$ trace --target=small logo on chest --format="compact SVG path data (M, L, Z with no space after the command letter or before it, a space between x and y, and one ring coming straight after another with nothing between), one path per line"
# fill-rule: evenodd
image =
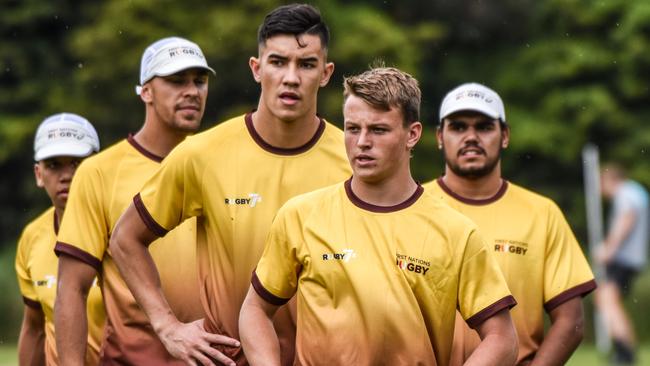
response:
M53 288L56 284L56 276L52 275L47 275L41 280L35 280L33 281L35 286L42 287Z
M324 253L322 256L322 260L325 261L334 260L339 261L348 262L353 259L357 258L357 253L353 250L355 249L345 249L341 252L337 253Z
M424 275L430 270L430 262L417 258L402 254L396 253L396 265L403 270L412 272Z
M248 198L243 197L241 198L225 198L224 201L226 205L246 205L250 207L255 207L258 203L262 202L262 196L257 193L250 193L249 195L248 193Z
M528 249L528 245L527 243L511 240L507 240L501 239L499 240L495 240L494 249L495 252L512 253L510 254L525 256Z

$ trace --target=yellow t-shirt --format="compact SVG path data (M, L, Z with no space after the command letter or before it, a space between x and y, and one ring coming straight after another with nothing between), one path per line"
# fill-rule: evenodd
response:
M97 269L104 298L107 317L104 341L102 345L102 363L123 362L136 365L173 363L183 363L169 355L152 328L145 313L140 308L122 278L113 260L108 245L112 229L144 182L159 168L161 159L143 148L133 138L129 137L96 155L84 160L77 170L71 186L70 194L55 250L57 254L65 253L88 264ZM204 317L199 301L199 285L196 267L196 220L189 220L163 238L155 241L149 248L152 256L158 267L163 288L172 309L181 320L188 321Z
M42 311L45 318L45 352L47 365L59 365L56 349L54 322L54 307L56 292L58 264L58 259L53 251L56 240L56 234L58 230L55 209L51 207L26 226L19 240L15 264L19 286L25 305ZM100 289L95 283L89 291L87 305L88 329L86 360L86 365L97 365L99 361L99 354L105 319L105 313Z
M402 204L391 207L378 207L364 202L354 195L348 181L294 198L279 211L271 229L264 253L256 269L252 282L256 292L270 303L281 304L297 293L297 356L299 365L447 365L451 349L456 308L472 326L477 326L497 312L516 304L497 265L473 223L419 188Z
M157 174L148 181L134 200L143 220L154 233L162 235L188 217L197 216L198 247L197 251L203 303L207 314L206 328L212 332L238 338L238 324L239 312L249 286L251 274L263 250L265 238L273 218L280 206L293 196L345 180L351 173L345 152L342 130L322 120L319 129L310 141L302 147L291 149L281 149L269 145L257 134L252 124L251 115L247 114L222 123L211 129L186 139L166 158ZM241 349L225 348L224 352L239 363L245 362Z
M445 185L442 178L424 185L425 189L471 219L476 223L487 240L518 304L511 314L517 330L520 348L518 362L533 358L543 340L544 334L543 310L548 312L564 302L576 296L584 296L596 288L594 277L580 247L558 206L549 199L505 181L500 190L494 197L484 200L468 200L454 193ZM468 357L478 344L478 335L465 327L456 333L457 340L464 339L457 344L462 348L460 352L462 358Z

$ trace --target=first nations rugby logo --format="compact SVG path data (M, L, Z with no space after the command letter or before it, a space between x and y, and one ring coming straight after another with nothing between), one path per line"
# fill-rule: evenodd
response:
M226 205L247 205L250 207L255 207L258 203L262 202L262 198L260 194L256 193L250 193L249 195L248 193L248 198L243 197L241 198L225 198L225 201L224 199Z
M417 258L402 254L396 253L396 265L404 271L412 272L424 275L430 270L430 262Z

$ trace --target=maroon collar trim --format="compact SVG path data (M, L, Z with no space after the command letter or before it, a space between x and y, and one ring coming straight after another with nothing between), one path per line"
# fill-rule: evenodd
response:
M362 200L357 196L356 196L351 187L351 178L344 182L346 194L349 200L356 206L362 209L373 212L380 213L388 213L397 211L405 209L409 207L415 203L423 193L424 191L423 187L418 183L415 192L407 199L403 202L396 205L390 206L380 206L368 203Z
M245 121L248 132L256 143L259 146L266 151L278 155L282 155L286 156L297 155L307 151L316 144L324 132L326 125L324 120L319 116L318 116L320 123L318 128L315 134L308 142L301 146L294 148L283 148L272 146L261 137L255 129L253 124L252 117L252 112L250 112L245 115Z
M133 134L130 133L127 138L127 141L139 152L146 157L154 161L159 163L163 161L164 158L157 155L149 151L137 142L134 137Z
M507 190L508 186L508 182L504 179L502 179L502 184L498 191L491 197L484 199L473 199L464 197L451 190L444 182L443 177L439 177L436 181L443 191L450 196L459 201L466 204L479 206L482 205L486 205L497 201L504 196Z
M54 210L54 219L53 223L55 235L58 235L59 227L58 218L56 212L56 210Z

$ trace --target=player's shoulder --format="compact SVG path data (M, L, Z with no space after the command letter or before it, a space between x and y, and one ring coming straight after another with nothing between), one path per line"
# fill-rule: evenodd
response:
M174 154L196 154L205 155L206 148L212 151L228 145L228 143L238 139L242 136L247 136L245 120L246 115L240 115L221 122L214 126L206 130L193 135L189 136L174 149Z
M423 184L424 191L419 201L421 209L430 213L430 217L439 219L444 217L445 225L452 225L474 229L476 226L473 221L460 212L449 205L444 200L428 189Z
M344 188L344 182L340 182L335 184L317 189L312 191L295 196L288 200L282 207L282 211L287 212L294 212L303 213L310 212L317 207L325 203L330 203L334 202L339 198L341 193Z
M25 239L31 238L38 235L44 231L50 230L53 231L54 229L54 207L52 206L41 213L35 218L28 223L24 228L21 237Z
M542 208L547 208L552 206L556 206L555 202L550 198L543 195L528 188L526 188L512 182L508 181L508 189L507 193L513 196L517 199Z
M130 147L126 138L119 141L99 152L84 159L75 174L75 176L86 171L97 170L104 170L116 164L123 159L124 156L128 154Z

